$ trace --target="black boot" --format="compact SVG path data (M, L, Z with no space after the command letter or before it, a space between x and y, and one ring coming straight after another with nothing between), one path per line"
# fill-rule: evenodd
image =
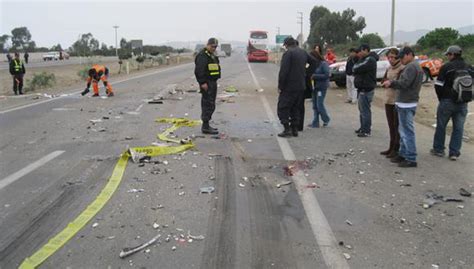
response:
M292 134L289 123L282 124L284 125L284 131L278 134L279 137L291 137L292 135Z
M291 132L294 137L297 137L298 135L298 130L299 128L297 127L300 127L294 124L292 124L291 127Z
M219 133L218 131L211 128L208 121L204 121L206 122L203 122L202 129L201 129L203 134L210 134L215 135Z
M209 123L209 128L215 131L219 131L217 130L219 129L211 126L210 125Z

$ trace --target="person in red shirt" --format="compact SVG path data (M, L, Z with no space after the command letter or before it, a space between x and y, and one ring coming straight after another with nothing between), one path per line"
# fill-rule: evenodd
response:
M329 48L328 47L325 57L326 62L330 65L336 62L336 55L334 54L333 49Z

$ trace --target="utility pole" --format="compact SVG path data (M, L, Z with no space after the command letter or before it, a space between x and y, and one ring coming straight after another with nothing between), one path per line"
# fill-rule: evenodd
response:
M298 40L300 44L299 43L300 47L303 47L303 39L304 41L303 34L303 12L297 12L298 14L297 20L297 24L300 24L300 40Z
M116 57L118 57L118 50L117 35L117 30L119 27L120 26L116 25L112 27L115 28L115 45L116 53Z
M392 0L392 5L391 22L391 29L390 42L390 46L394 46L394 32L395 16L395 0Z

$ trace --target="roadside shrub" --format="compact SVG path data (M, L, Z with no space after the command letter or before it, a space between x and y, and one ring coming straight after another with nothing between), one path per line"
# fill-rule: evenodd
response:
M51 87L55 86L56 80L54 73L42 72L41 73L37 73L33 74L33 76L31 80L27 80L25 88L25 92L28 91L36 91L34 90Z
M82 69L80 69L77 73L77 74L80 78L84 80L85 79L89 76L88 73L88 72L90 68L88 67L82 67Z

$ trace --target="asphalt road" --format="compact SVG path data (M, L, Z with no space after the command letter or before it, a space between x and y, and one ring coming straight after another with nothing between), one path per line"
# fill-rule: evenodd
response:
M91 222L43 264L41 268L430 268L474 268L474 198L462 197L465 202L441 202L426 210L421 206L428 191L441 195L459 198L458 188L474 189L473 146L464 144L462 157L456 162L428 155L434 129L416 125L420 167L413 169L400 169L378 154L388 143L384 112L375 106L373 137L361 139L354 135L358 120L357 107L344 103L344 90L331 89L327 100L331 121L329 128L306 129L298 138L276 139L278 124L275 119L277 94L276 85L278 66L270 64L247 63L241 53L222 60L223 79L219 81L220 91L232 85L239 90L236 96L218 102L214 123L225 135L220 139L200 136L199 127L179 129L176 133L180 138L196 134L196 149L183 154L153 158L163 162L141 166L129 163L122 182L114 196ZM157 141L156 135L167 126L153 121L158 117L189 117L198 120L200 108L199 94L186 91L196 89L192 65L187 64L114 84L115 97L103 99L72 95L0 113L0 268L14 268L63 228L91 202L105 185L121 152L129 146L145 146ZM146 242L157 234L163 235L160 243L124 259L119 259L120 250ZM147 104L146 100L160 93L165 97L164 104ZM206 237L192 242L178 239L189 233ZM199 187L216 187L213 194L199 194ZM287 181L293 183L277 189L276 184ZM307 103L307 123L311 114L311 103ZM292 166L293 177L284 172L287 166ZM130 193L130 189L144 189L143 193ZM89 120L101 118L102 122L94 124ZM168 94L169 89L178 89L177 94ZM152 227L154 223L161 225L157 230Z

